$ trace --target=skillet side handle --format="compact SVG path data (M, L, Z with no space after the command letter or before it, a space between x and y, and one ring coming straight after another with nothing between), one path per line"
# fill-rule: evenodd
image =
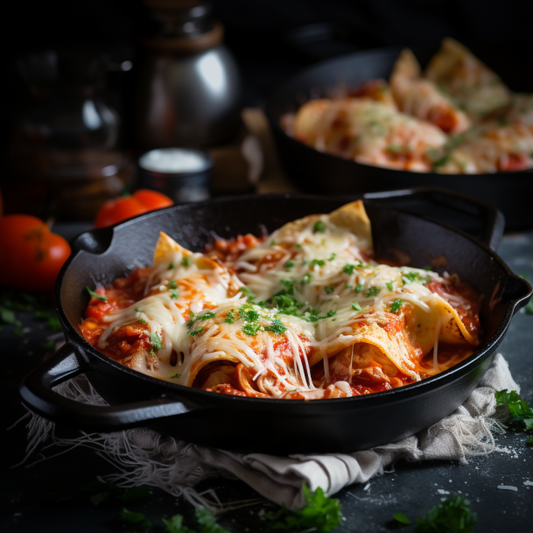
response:
M195 404L163 396L152 400L114 406L89 405L65 397L53 390L56 385L90 370L91 366L89 362L81 357L73 346L67 343L42 364L25 377L19 390L24 404L36 413L55 422L90 431L115 431L137 426L159 419L186 413L201 408Z
M480 241L494 251L497 251L504 231L505 221L503 214L494 206L471 196L446 189L437 187L414 187L416 188L370 193L364 195L365 199L404 199L420 198L431 203L445 206L451 210L456 211L476 219L481 223L481 232Z

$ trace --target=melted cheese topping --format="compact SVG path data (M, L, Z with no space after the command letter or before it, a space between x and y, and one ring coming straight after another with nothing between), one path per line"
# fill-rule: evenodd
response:
M460 356L439 360L439 343L473 347L478 343L477 332L460 318L471 310L472 302L458 293L448 294L443 289L449 281L436 273L421 269L380 264L371 259L372 245L368 219L357 202L328 215L314 215L286 225L263 242L246 250L232 263L225 264L186 250L163 234L154 255L155 265L145 281L143 296L130 306L102 316L103 330L96 343L99 349L140 372L178 384L259 397L301 398L345 397L358 393L354 383L373 383L386 388L403 385L440 371L460 360ZM429 288L436 283L440 288L440 294ZM431 353L431 365L423 358ZM462 352L463 359L474 348ZM357 235L350 230L360 228Z

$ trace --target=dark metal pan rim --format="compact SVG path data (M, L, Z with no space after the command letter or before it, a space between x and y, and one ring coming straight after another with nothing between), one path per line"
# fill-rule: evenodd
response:
M235 402L265 407L269 405L307 405L311 404L322 405L336 403L345 405L349 402L365 402L371 404L384 398L395 397L400 400L432 390L434 384L452 381L458 375L466 373L492 354L491 349L505 333L506 325L510 322L517 302L523 299L521 295L509 300L501 325L491 337L483 342L481 347L463 361L453 367L438 374L398 388L374 393L367 395L344 398L308 400L287 400L270 398L266 399L223 395L168 382L142 373L124 366L99 351L87 342L79 332L76 326L69 321L62 306L57 307L62 322L72 334L76 335L76 343L82 346L85 352L120 371L136 378L157 386L171 394L175 391L192 397L205 399L205 403L215 403ZM194 206L199 208L234 201L291 199L291 198L314 201L325 200L321 195L293 193L274 193L259 196L253 195L232 196L199 202ZM486 251L492 260L497 261L509 278L515 278L524 283L524 280L512 272L508 266L495 251L474 237L463 231L420 215L409 214L409 216L425 220L454 232ZM148 219L159 216L162 212L190 209L190 203L143 214L113 226L113 240L115 236L115 229L136 223L137 218ZM374 203L375 199L367 198L363 195L351 195L343 195L327 196L326 201L348 202L357 199ZM67 260L58 278L56 289L56 301L61 302L60 293L62 276L71 262L83 251L78 251ZM387 207L394 212L399 210ZM102 255L106 254L110 247Z

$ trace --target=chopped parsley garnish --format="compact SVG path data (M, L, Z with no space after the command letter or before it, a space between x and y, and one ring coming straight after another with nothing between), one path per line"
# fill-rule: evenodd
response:
M326 230L326 225L321 220L317 220L319 221L316 221L313 227L313 232L315 233L319 232L324 233Z
M175 268L173 263L171 262L168 267L168 270L173 270Z
M389 291L393 291L393 284L394 282L390 281L392 282L387 282L386 285Z
M328 257L328 261L333 261L336 257L337 254L333 252L329 258Z
M183 257L181 261L182 266L189 266L190 264L190 262L189 257Z
M139 308L134 308L134 311L137 312L141 312L141 309Z
M235 310L233 309L231 309L227 314L225 319L225 323L233 324L235 322L236 318L234 315Z
M251 306L247 305L243 305L239 310L239 315L244 321L252 323L257 321L260 317L259 313Z
M356 285L356 286L354 290L355 293L359 293L359 292L363 291L364 287L364 285L363 284L360 284Z
M304 483L303 488L304 494L307 502L305 507L299 511L291 511L283 505L278 511L265 513L265 517L268 522L266 532L282 532L284 531L289 533L305 531L315 531L319 533L327 533L337 528L343 519L341 509L338 499L329 498L319 486L313 494Z
M320 259L313 259L309 264L309 265L311 268L315 266L325 266L325 261Z
M171 376L168 377L171 379L178 379L182 376L181 375L180 373L177 373Z
M352 309L356 311L362 311L362 309L359 303L357 302L353 302L352 305Z
M252 323L250 324L246 324L242 327L242 331L246 334L250 336L255 336L258 332L262 326L258 323Z
M217 317L216 316L216 313L211 311L208 311L201 316L196 319L197 320L206 320Z
M380 293L381 289L378 288L378 287L372 286L374 287L370 287L366 294L367 299L368 298L376 296Z
M251 290L247 287L241 287L239 290L243 295L247 297L247 301L252 302L254 301L256 297Z
M401 279L402 279L404 285L406 285L415 281L420 277L418 273L414 272L404 272Z
M345 289L349 289L353 288L353 286L349 284L345 284Z
M174 280L169 280L168 285L170 289L174 289L174 290L178 288L177 282Z
M87 286L86 287L86 288L91 297L93 297L102 301L107 302L108 299L107 296L98 294Z
M308 273L304 275L300 283L303 285L304 284L308 284L311 282L312 276L310 273Z
M396 299L395 301L391 303L391 311L395 313L398 313L404 302L404 301L400 299Z
M157 351L161 349L162 347L162 341L158 333L156 332L152 332L150 338L153 349L153 350Z
M280 320L276 319L272 321L271 325L264 328L265 331L268 331L273 333L277 335L284 333L287 329Z
M197 335L203 331L203 327L199 327L198 329L192 330L187 333L192 336L193 336Z
M179 292L175 290L171 290L170 293L171 298L174 299L178 299L179 297Z
M343 272L349 275L350 275L354 272L355 266L356 265L350 264L346 264L343 268Z
M147 321L142 318L139 318L139 322L144 325L147 324Z
M300 243L298 243L295 245L296 249L301 250L302 250L303 247L302 246Z
M273 239L270 243L271 246L275 246L276 245L276 241L274 240Z
M194 322L196 321L195 314L192 310L189 310L189 320L187 323L187 327L190 328L191 328Z
M290 260L289 260L285 263L284 267L287 268L292 268L294 265L294 261Z
M282 283L280 284L284 285L285 289L284 290L284 294L293 295L294 293L294 280L287 279L283 279L279 281Z
M507 424L512 430L522 432L529 431L533 431L533 411L526 401L522 399L516 391L509 391L506 389L495 392L495 396L497 405L506 405L509 412L509 417Z
M334 287L330 286L326 286L325 289L326 293L328 294L332 294L334 291L335 290Z

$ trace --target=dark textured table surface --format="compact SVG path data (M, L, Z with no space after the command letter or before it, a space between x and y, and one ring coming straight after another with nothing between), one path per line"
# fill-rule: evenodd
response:
M24 336L14 335L12 326L4 326L0 334L0 347L3 370L1 374L2 414L2 475L0 485L1 530L17 532L66 532L123 531L118 520L122 503L93 505L79 489L85 484L114 471L113 467L89 449L78 448L67 452L56 447L39 447L23 465L27 445L25 421L19 421L25 412L18 397L18 385L23 376L46 356L41 344L50 333L43 322L21 313ZM527 532L533 530L533 448L527 446L524 434L507 433L496 437L499 450L488 456L470 458L466 464L451 462L398 463L392 472L373 479L367 484L349 486L334 496L341 500L344 519L338 532L375 532L395 529L392 519L394 513L402 512L412 519L419 516L451 494L458 493L470 500L472 510L477 513L478 523L474 532ZM514 378L521 385L523 398L533 405L533 367L532 363L533 317L521 311L514 318L500 350L508 361ZM273 510L274 506L258 496L242 482L217 478L202 482L201 488L215 490L221 501L229 502L258 497L258 504L225 513L219 522L233 532L263 531L265 522L261 519L262 509ZM130 510L141 512L155 525L150 531L164 531L161 519L179 513L189 516L193 507L157 489L153 489L147 498L127 505ZM498 252L514 271L533 280L533 231L505 235ZM58 227L61 232L71 235L84 228L80 225ZM413 525L403 531L413 531Z

